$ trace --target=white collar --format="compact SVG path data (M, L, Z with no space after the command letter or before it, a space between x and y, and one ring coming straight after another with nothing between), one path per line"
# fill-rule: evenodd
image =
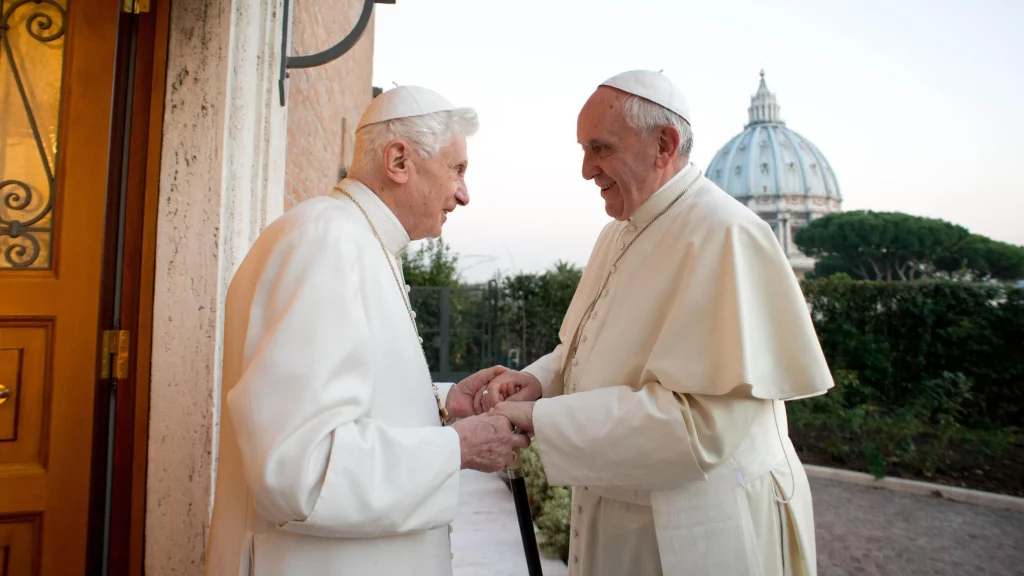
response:
M671 192L680 190L683 180L694 171L693 162L688 162L686 166L678 172L668 181L637 208L629 219L631 223L640 225L645 224L652 219L674 199L676 195Z
M397 256L407 248L411 240L407 232L394 214L380 198L373 191L360 181L350 178L345 178L338 185L359 202L372 222L388 251ZM343 201L350 201L341 193L336 190L329 195Z

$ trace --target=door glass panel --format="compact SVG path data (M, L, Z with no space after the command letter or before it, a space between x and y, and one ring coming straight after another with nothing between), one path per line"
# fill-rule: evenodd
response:
M51 268L55 184L58 147L58 130L65 44L65 20L67 0L0 0L0 269L47 269Z

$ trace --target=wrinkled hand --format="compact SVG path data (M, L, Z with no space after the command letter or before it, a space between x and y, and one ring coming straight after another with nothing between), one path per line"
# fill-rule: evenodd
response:
M510 422L524 432L531 436L534 434L533 412L535 404L533 401L508 401L500 403L493 411L492 414L499 414L506 417Z
M474 408L477 414L487 412L503 401L511 401L532 402L542 397L542 386L537 378L528 373L511 370L506 370L491 380L487 387L478 391L474 402Z
M530 445L530 439L526 435L513 433L509 419L496 413L491 413L471 417L455 422L452 426L459 434L463 469L471 469L484 472L492 472L500 470L513 461L514 454L513 450L525 448Z
M487 369L481 370L468 377L452 387L447 396L445 404L451 418L457 419L466 418L483 412L474 409L474 401L480 391L496 377L508 371L504 366L494 366Z

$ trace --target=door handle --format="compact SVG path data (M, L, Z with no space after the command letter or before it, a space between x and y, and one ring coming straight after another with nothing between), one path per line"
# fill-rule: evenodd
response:
M0 384L0 405L4 404L11 395L11 390L4 385Z

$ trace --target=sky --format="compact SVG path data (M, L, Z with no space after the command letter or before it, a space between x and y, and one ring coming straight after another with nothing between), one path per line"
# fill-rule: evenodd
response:
M474 107L480 115L481 130L468 141L470 203L450 215L442 236L460 255L461 271L466 281L484 281L495 273L541 272L561 259L584 266L599 231L608 221L596 185L581 178L582 153L575 134L578 111L601 80L630 69L662 70L683 90L691 109L695 142L691 160L703 171L721 146L742 130L763 68L769 89L776 93L786 125L815 143L831 163L841 189L844 210L899 211L947 220L999 240L1024 246L1024 33L1024 1L866 0L860 2L780 1L582 0L487 2L476 0L399 0L397 4L376 6L373 73L374 86L419 85L435 90L456 104Z

